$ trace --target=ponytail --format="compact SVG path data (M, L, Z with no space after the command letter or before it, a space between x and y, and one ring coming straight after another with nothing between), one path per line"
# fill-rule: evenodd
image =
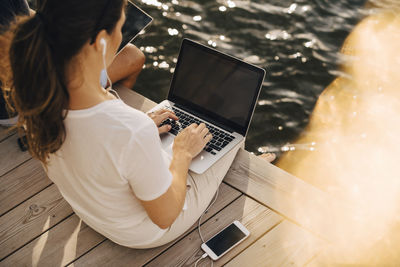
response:
M67 115L69 100L66 77L66 69L74 58L88 42L104 28L110 35L114 30L126 4L126 0L69 0L65 1L55 0L37 0L38 12L32 17L20 19L12 28L13 38L9 51L9 61L12 75L0 75L0 79L8 84L6 91L8 91L9 101L19 114L18 127L25 130L29 150L33 157L38 159L46 166L50 155L60 149L66 137L66 132L64 121Z
M38 1L38 12L33 17L21 19L12 31L14 35L9 52L12 77L9 86L9 100L19 114L18 127L23 128L26 133L29 150L33 157L37 158L46 166L48 160L51 153L55 153L62 145L66 137L66 129L63 122L66 117L69 103L69 96L65 73L68 65L87 43L104 28L110 35L115 28L121 16L126 0L69 0L65 1L53 0Z
M53 153L60 148L65 139L66 133L63 121L65 118L69 100L69 95L65 85L64 73L65 63L54 57L52 49L52 44L46 31L46 24L39 12L36 15L24 21L17 26L10 50L10 59L13 76L13 89L11 95L12 102L19 114L18 126L25 129L29 150L33 157L38 159L45 164L50 153Z

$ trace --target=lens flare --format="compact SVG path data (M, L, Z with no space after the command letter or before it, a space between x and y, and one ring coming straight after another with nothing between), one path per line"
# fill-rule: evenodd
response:
M319 98L305 133L294 143L299 144L314 144L312 150L303 149L289 150L282 155L277 165L292 174L318 187L343 203L347 203L352 212L350 217L339 210L332 210L332 219L338 222L335 231L338 235L325 253L325 265L334 264L389 265L400 264L400 120L400 15L399 11L392 7L392 11L369 12L373 14L360 22L346 40L342 49L343 77L338 77L323 93ZM322 229L329 232L333 229Z

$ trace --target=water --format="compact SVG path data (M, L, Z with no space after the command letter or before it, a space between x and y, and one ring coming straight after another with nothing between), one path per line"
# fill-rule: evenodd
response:
M248 134L246 145L246 149L255 153L265 147L272 151L279 151L298 136L304 129L318 97L322 91L338 74L338 52L345 38L362 16L362 8L367 0L259 0L255 1L197 0L140 0L133 1L154 18L152 25L146 29L146 33L138 37L133 43L143 50L147 58L145 66L134 89L145 96L157 102L162 101L166 97L181 42L186 37L213 46L217 49L248 61L264 68L268 71Z
M271 150L281 150L281 147L295 139L304 129L318 97L322 91L338 74L338 52L346 37L362 16L361 8L365 5L365 0L267 0L249 1L173 0L167 1L143 0L135 2L155 19L153 23L134 43L143 50L147 58L145 68L138 80L135 90L157 102L163 100L167 94L172 73L182 38L186 37L213 46L219 50L246 60L266 69L268 73L262 89L246 142L246 149L257 153L259 148L267 146Z

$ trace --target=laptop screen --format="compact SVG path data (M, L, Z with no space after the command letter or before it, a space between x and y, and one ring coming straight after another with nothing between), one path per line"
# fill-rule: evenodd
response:
M152 22L152 18L142 10L130 1L129 0L126 9L126 21L122 29L122 41L118 51L122 50L125 46L129 43L145 28Z
M185 39L182 44L168 99L173 100L176 104L190 107L190 111L194 110L198 112L198 116L204 115L212 118L214 123L219 122L226 126L244 135L247 131L260 90L265 73L263 69L254 66L237 59L221 53L215 50Z

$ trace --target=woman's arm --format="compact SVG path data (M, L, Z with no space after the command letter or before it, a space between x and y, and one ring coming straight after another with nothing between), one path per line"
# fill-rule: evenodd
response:
M211 140L212 136L204 124L192 124L180 133L175 139L173 147L173 158L169 169L173 177L172 182L166 193L154 200L148 201L141 201L142 204L151 220L162 229L165 229L171 226L182 210L184 204L186 193L186 183L189 167L192 159L200 153L207 143Z
M162 229L166 229L175 221L182 209L184 204L186 193L186 183L189 167L192 159L190 155L182 153L173 156L170 167L170 171L173 177L172 182L166 193L154 200L150 201L142 201L142 204L151 220Z

